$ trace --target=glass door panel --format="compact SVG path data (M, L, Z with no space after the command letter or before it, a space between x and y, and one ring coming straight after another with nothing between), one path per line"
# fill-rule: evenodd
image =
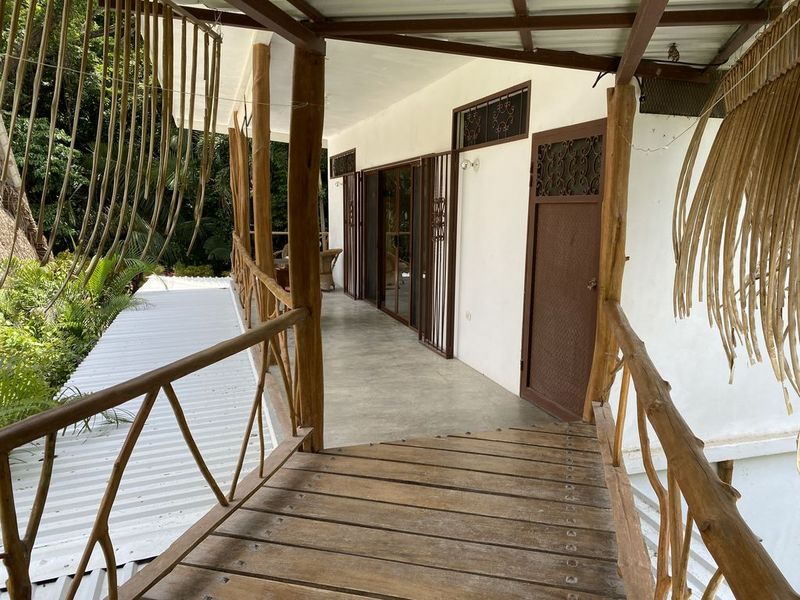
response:
M384 235L384 285L383 304L385 309L393 313L397 313L397 275L398 255L396 241L396 232L398 228L397 219L397 199L398 195L397 174L396 170L389 170L383 174L383 195L384 217L383 227Z
M407 166L386 170L383 174L383 211L384 263L383 280L384 284L383 309L409 324L411 318L412 258L412 205L413 191L412 168Z

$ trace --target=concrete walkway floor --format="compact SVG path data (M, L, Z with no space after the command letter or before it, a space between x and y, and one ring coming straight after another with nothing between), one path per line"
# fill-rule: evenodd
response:
M325 379L325 447L395 440L413 436L429 436L527 424L540 424L554 421L550 416L456 359L447 360L422 345L415 332L366 302L352 300L340 291L323 294L322 324Z

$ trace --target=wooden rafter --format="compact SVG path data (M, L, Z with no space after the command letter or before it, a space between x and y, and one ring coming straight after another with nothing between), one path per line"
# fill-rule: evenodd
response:
M534 47L531 30L522 28L520 28L519 32L522 45L525 51L533 51ZM528 17L528 12L526 0L513 0L514 9L517 17Z
M656 28L664 15L668 0L643 0L637 13L626 44L616 75L616 84L623 85L629 83L637 71L649 43Z
M308 25L309 29L321 35L347 35L441 33L511 31L523 29L529 31L617 29L632 28L636 17L636 12L607 12L609 13L580 14L497 17L429 18L333 21ZM658 23L658 27L679 27L721 25L741 25L758 27L768 22L771 13L763 8L741 9L672 10L664 13ZM220 13L223 19L231 13Z
M766 17L765 21L757 22L743 22L721 48L709 64L708 69L715 69L726 62L739 49L764 25L773 20L781 14L785 0L765 0L755 9L765 13Z
M620 59L578 53L574 52L537 48L532 52L427 38L399 35L366 35L364 36L332 36L333 38L370 44L421 50L466 56L486 58L599 72L616 72ZM640 61L635 74L650 77L659 77L699 82L706 81L707 76L701 70L682 65L664 64L647 61Z
M325 50L324 40L318 36L301 23L267 0L230 0L228 3L250 17L261 26L275 32L297 46L318 54L324 54Z

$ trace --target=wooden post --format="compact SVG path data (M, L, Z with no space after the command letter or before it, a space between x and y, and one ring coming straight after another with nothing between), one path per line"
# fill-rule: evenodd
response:
M636 109L634 87L630 85L621 85L608 89L608 112L605 141L603 200L601 219L601 239L597 319L593 361L586 396L583 418L587 422L593 420L592 401L606 402L617 353L618 346L613 337L603 306L607 300L620 301L625 260L625 240L631 143L633 132L633 122Z
M274 266L272 252L272 231L270 181L270 94L269 76L270 72L270 49L268 45L259 43L253 45L253 72L252 155L252 175L255 240L255 260L257 265L270 276L274 276Z
M269 45L258 43L253 46L253 97L252 172L255 261L258 267L272 277L275 275L272 251L272 236L270 174L270 51ZM273 312L274 300L271 294L263 293L259 289L259 319L264 323Z
M324 55L295 47L293 89L290 130L288 189L288 218L290 289L294 307L307 307L310 317L295 327L300 426L314 428L309 449L316 451L323 449L323 418L324 402L322 345L320 316L321 306L319 228L317 203L324 109Z
M229 134L234 130L235 136L231 139L229 144L231 155L236 157L237 168L235 174L236 179L235 184L237 191L237 197L236 202L238 206L240 228L239 235L243 245L249 255L251 251L250 229L251 223L249 174L247 138L239 128L238 111L234 111L233 116L234 126L233 130L229 130ZM234 176L233 170L230 177Z

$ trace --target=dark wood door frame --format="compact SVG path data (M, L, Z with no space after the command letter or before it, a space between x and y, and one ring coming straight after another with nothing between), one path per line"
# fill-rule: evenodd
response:
M363 257L364 229L363 198L361 180L361 171L344 175L341 180L343 199L344 259L343 264L344 286L344 292L353 299L362 299L364 294L363 285Z
M520 396L542 408L553 415L566 420L581 419L581 414L568 411L561 406L537 394L527 386L527 379L530 369L531 330L533 311L533 296L535 280L535 265L536 231L539 205L549 203L602 203L604 167L606 157L605 148L606 118L536 133L532 135L529 189L529 205L527 233L523 321L522 326L522 342L520 368ZM603 135L603 148L599 187L600 193L596 196L575 195L567 196L552 196L537 199L536 190L538 159L537 149L538 145L585 137Z
M361 172L363 176L377 173L378 177L378 229L376 250L378 258L378 272L377 276L378 288L377 308L401 323L413 329L409 321L391 311L387 310L384 304L385 300L385 264L384 253L385 235L384 222L385 216L384 212L385 208L382 194L384 177L385 172L396 168L407 167L412 170L412 181L413 179L413 169L421 167L421 159L417 157L376 166L365 169ZM409 293L413 300L413 291ZM412 193L412 205L413 203L413 191Z

